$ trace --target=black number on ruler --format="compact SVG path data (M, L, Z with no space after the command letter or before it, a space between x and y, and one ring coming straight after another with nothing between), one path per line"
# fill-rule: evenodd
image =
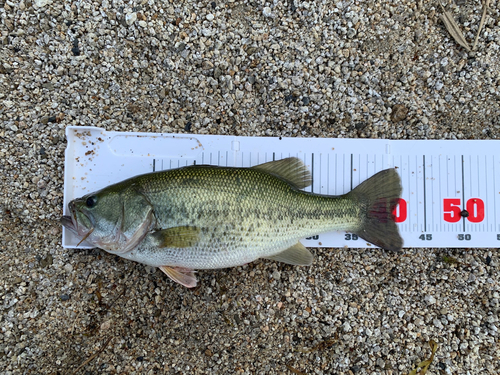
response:
M319 235L314 235L314 236L306 238L306 240L317 240L319 239Z
M345 235L345 240L358 240L358 235L354 234L350 234L348 233L346 234Z
M469 234L458 234L458 240L463 241L463 240L467 240L467 241L471 240L471 235ZM498 235L497 238L498 240Z
M425 240L429 241L432 240L432 234L423 234L419 236L419 239L424 240L425 242Z

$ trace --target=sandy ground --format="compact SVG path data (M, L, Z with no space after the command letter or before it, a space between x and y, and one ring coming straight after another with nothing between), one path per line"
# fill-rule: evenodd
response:
M200 285L192 291L175 284L159 271L96 250L69 250L61 248L61 227L65 132L67 125L96 125L108 130L300 137L350 137L408 139L497 139L500 135L500 15L498 1L492 1L474 53L455 43L439 18L443 11L435 1L370 1L145 1L132 2L99 0L74 2L1 0L0 17L0 182L0 374L259 374L405 374L430 355L429 341L439 344L429 374L499 374L499 249L406 249L399 255L375 249L312 249L317 259L310 268L293 267L270 261L258 261L243 267L198 273ZM472 46L482 13L481 3L460 1L447 6Z

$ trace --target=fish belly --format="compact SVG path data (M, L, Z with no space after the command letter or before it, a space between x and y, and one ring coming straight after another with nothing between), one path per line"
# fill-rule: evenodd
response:
M174 267L181 267L195 269L214 269L231 267L243 265L251 262L259 258L267 257L278 254L290 247L297 242L297 239L276 241L269 243L258 242L254 244L249 243L245 244L238 244L229 242L222 240L205 244L201 243L196 246L185 248L159 248L147 238L144 242L135 249L122 256L125 258L156 267L168 265Z

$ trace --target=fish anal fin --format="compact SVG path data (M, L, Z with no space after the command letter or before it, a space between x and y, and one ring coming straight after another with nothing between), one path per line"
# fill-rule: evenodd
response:
M266 163L254 166L252 168L266 172L282 179L286 181L298 189L302 189L311 185L312 181L311 173L300 159L295 157L291 157L281 160L268 162Z
M194 274L194 270L180 267L160 266L159 268L171 279L176 282L188 288L194 288L197 284L197 280Z
M313 260L313 256L309 250L304 247L299 241L298 243L289 248L282 252L274 256L266 257L266 259L269 259L282 262L290 265L307 266L311 265Z
M159 230L155 231L152 235L157 241L158 247L163 248L186 248L194 246L199 240L200 229L196 227L190 226L181 226L177 227L173 227Z

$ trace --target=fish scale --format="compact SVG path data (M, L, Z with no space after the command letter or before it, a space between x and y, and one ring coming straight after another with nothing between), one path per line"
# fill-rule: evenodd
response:
M298 239L314 233L350 229L360 225L359 208L349 199L324 196L308 193L295 189L282 179L256 169L195 166L162 172L157 175L149 175L137 182L143 193L153 204L158 227L195 226L203 229L196 247L177 249L179 248L159 249L154 239L149 238L135 250L126 257L152 265L166 264L197 269L207 269L229 267L244 264L264 256L272 256L294 244Z

